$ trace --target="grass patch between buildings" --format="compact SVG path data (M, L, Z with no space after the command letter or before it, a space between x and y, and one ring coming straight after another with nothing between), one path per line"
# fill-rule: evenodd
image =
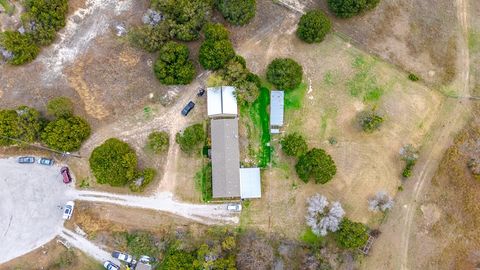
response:
M204 202L208 202L212 200L212 165L210 161L209 163L203 166L200 171L198 171L195 175L195 185L197 189L201 192L201 200Z

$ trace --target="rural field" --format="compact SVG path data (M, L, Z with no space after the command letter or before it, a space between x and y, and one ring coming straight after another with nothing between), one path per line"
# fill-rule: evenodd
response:
M340 17L325 0L245 0L242 4L254 2L254 15L247 23L236 25L221 10L220 0L199 23L201 30L181 32L176 29L150 35L170 34L177 51L186 50L186 58L193 74L188 82L167 83L160 78L157 66L163 49L146 50L135 46L130 33L146 25L145 16L155 5L162 6L167 0L69 0L64 24L50 44L42 46L36 58L21 66L6 64L3 38L0 34L0 109L24 112L18 107L25 104L40 113L36 140L14 144L8 143L8 119L0 119L0 154L2 158L34 155L51 157L59 164L67 164L73 176L72 191L65 194L76 197L75 214L65 223L60 236L26 254L0 265L0 269L103 269L100 262L114 250L123 250L137 256L148 254L158 260L156 270L181 269L175 263L188 265L194 269L474 269L480 265L480 235L478 231L480 188L475 170L480 162L480 106L480 3L469 0L381 0L378 5L349 18ZM247 85L257 89L251 101L235 91L238 103L240 167L261 167L261 199L212 198L211 122L207 115L207 96L197 95L199 89L231 83L226 77L243 76L247 71ZM339 245L339 235L334 229L327 236L316 233L306 219L309 214L309 199L320 193L330 202L339 202L343 211L342 218L365 228L363 244L347 247ZM77 147L48 150L42 129L65 116L52 115L50 104L55 97L64 97L72 101L68 117L78 117L87 121L88 133ZM297 166L303 154L293 158L282 145L288 134L301 134L309 148L323 149L333 159L336 170L331 179L322 184L300 178ZM278 58L290 58L301 66L301 80L294 88L285 90L282 134L270 134L270 90L283 90L268 76L270 63ZM297 32L302 15L312 9L320 9L331 26L320 42L306 43ZM5 32L25 26L21 15L27 11L19 1L0 0L0 31ZM226 41L215 50L224 50L231 41L232 55L223 68L208 68L203 56L206 45ZM109 156L101 156L102 170L110 170L110 175L94 173L93 156L111 138L118 138L130 151L120 159L120 149L105 151ZM379 192L384 192L395 202L385 211L372 211L369 201ZM358 120L364 111L381 117L380 126L367 132ZM197 144L188 150L181 139L195 123L201 130ZM162 150L157 152L149 145L151 132L162 132L167 137ZM405 173L407 162L400 152L408 146L414 147L416 156L409 173ZM217 23L214 34L201 27L209 21ZM374 243L367 255L361 251L370 236ZM241 212L228 212L226 206L241 204ZM185 105L191 101L195 103L194 109L182 115ZM75 243L68 249L58 241L66 239ZM192 18L204 11L187 10ZM182 35L195 33L199 36L189 40ZM178 1L178 7L198 1ZM155 36L164 49L169 43ZM135 162L132 172L121 169ZM77 133L64 127L59 133ZM141 190L131 189L140 180ZM172 68L175 76L186 73ZM146 171L151 168L156 172L148 176ZM224 56L218 53L212 62ZM128 177L125 183L114 182ZM109 180L101 182L98 175Z

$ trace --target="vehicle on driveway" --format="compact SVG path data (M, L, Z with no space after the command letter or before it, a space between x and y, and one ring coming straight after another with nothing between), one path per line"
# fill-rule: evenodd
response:
M25 164L31 163L35 163L35 158L33 157L29 157L25 156L23 157L19 157L18 159L18 163Z
M206 92L204 88L200 88L198 91L197 95L198 97L202 97L205 93Z
M43 158L39 159L38 163L42 165L52 166L54 164L54 160L52 159L41 157Z
M115 258L121 261L128 263L132 263L133 261L133 256L132 256L128 254L117 251L113 251L111 255Z
M117 265L110 261L105 261L103 265L106 268L104 269L111 270L120 270L120 266Z
M63 219L68 220L72 217L73 212L75 203L72 201L68 201L65 206L63 215Z
M63 182L66 184L70 183L72 180L71 176L69 172L69 168L67 167L62 167L60 171L62 176L63 176Z
M242 209L242 205L239 203L231 203L227 205L227 210L235 212L240 212Z
M181 113L183 116L187 116L191 110L195 107L195 103L191 101L183 108L183 109Z

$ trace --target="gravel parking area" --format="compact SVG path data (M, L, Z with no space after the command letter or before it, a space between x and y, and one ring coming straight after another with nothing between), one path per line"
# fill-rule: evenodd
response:
M63 205L70 199L68 190L73 189L70 184L65 185L59 172L61 165L47 166L37 164L18 164L16 158L0 159L0 264L30 251L48 242L61 232L63 227L62 210Z

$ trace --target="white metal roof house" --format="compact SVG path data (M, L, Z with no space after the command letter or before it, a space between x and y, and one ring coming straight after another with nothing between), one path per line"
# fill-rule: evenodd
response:
M280 129L284 124L284 91L280 91L274 90L276 91L271 91L270 96L270 125L271 133L275 134L280 133Z
M212 87L207 89L207 110L209 118L228 117L236 117L238 114L237 104L237 100L235 96L235 88L231 86L223 86L221 87Z
M242 199L261 198L261 185L260 168L240 168L240 196Z

